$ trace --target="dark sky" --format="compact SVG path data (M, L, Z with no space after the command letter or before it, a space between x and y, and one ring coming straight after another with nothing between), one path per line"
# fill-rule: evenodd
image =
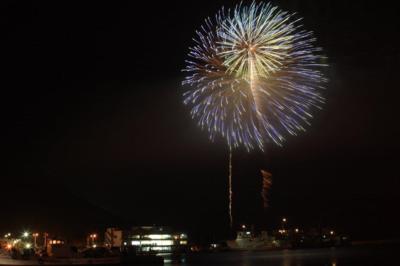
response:
M227 198L227 175L228 149L222 141L210 142L206 133L201 131L189 117L187 108L182 104L181 70L195 31L207 16L213 16L222 5L233 7L238 1L142 1L74 2L66 1L32 2L2 1L0 5L2 34L1 125L1 143L2 165L0 169L2 204L0 231L30 229L75 232L87 232L109 224L165 224L187 230L194 235L220 236L228 233ZM234 215L236 223L252 223L272 229L283 215L287 216L290 224L302 226L331 225L358 238L383 238L400 236L398 211L399 191L398 159L400 127L398 118L400 54L398 11L389 1L340 1L282 0L273 2L286 10L300 13L306 28L314 31L329 60L330 67L327 73L330 80L326 93L327 103L314 120L307 133L287 140L283 148L268 145L265 153L234 151ZM260 195L261 183L260 169L267 169L274 175L269 211L263 213Z

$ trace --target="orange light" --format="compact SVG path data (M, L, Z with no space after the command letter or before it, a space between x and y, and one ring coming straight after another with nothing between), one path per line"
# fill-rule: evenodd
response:
M11 244L7 244L6 248L9 250L13 247L12 246Z

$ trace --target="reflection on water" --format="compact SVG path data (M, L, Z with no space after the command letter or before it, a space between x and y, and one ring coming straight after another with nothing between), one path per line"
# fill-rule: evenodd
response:
M400 245L382 245L380 246L362 246L342 248L319 249L291 250L258 252L228 252L204 254L196 254L187 256L183 262L179 263L166 263L166 265L171 265L192 266L196 265L247 266L374 266L400 265L400 263L395 263L397 254L400 250Z

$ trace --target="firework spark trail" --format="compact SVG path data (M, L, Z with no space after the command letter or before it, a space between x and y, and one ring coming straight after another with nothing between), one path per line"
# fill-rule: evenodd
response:
M233 148L244 147L249 151L257 148L264 151L265 143L269 141L281 146L285 139L285 135L296 135L308 126L314 110L320 109L324 101L322 93L326 81L322 69L328 65L322 63L325 58L321 54L321 49L314 46L315 40L313 33L304 29L295 15L280 10L270 4L252 2L250 5L239 4L232 10L225 11L223 7L213 19L209 18L205 20L205 24L196 32L195 43L190 49L184 71L188 74L182 84L189 88L184 94L184 103L191 108L191 115L198 123L201 128L208 130L211 141L220 136L225 139L231 152ZM231 175L231 162L230 165L229 181L230 201L230 217L232 200Z
M262 186L261 196L263 200L263 206L265 210L268 206L268 197L269 191L272 185L272 174L264 170L261 170L261 174L263 179Z
M233 150L229 149L229 182L228 186L229 192L229 212L230 226L232 229L233 225L232 206L232 194L233 196L232 187L232 151Z

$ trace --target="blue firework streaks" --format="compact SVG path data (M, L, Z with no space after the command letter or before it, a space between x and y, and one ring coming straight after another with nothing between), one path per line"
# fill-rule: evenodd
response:
M187 74L183 83L186 89L184 96L184 103L189 106L191 115L203 129L207 130L212 140L219 135L225 138L230 148L244 147L248 150L258 148L264 151L265 143L270 140L281 146L287 135L295 135L305 130L316 109L320 109L324 101L322 94L326 81L322 69L328 65L322 63L325 59L321 54L321 49L314 46L315 38L313 33L304 29L298 18L268 3L253 3L247 6L239 4L232 10L221 9L213 19L206 19L204 25L196 32L195 43L190 49L184 70Z

